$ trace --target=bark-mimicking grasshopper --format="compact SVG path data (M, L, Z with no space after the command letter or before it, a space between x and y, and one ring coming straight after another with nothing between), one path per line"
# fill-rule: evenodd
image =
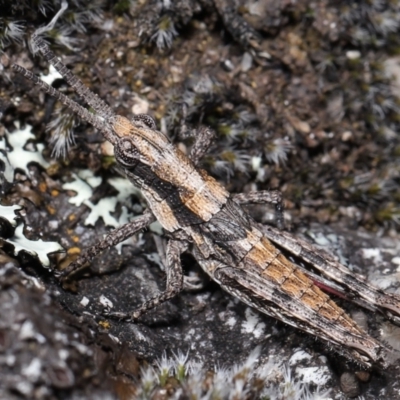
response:
M101 251L121 242L158 219L170 237L166 252L166 290L148 301L132 313L108 313L110 317L134 320L152 308L174 296L182 290L184 280L179 255L189 248L205 272L225 290L259 311L276 318L328 342L336 350L365 367L373 365L386 367L385 354L389 349L364 331L319 288L325 286L367 308L380 311L394 322L400 322L400 298L372 287L339 263L330 255L307 242L277 228L257 224L243 210L240 204L251 203L271 203L277 205L278 215L282 215L280 192L274 191L232 195L212 177L195 166L211 144L213 133L208 129L201 129L188 157L175 147L164 134L157 130L153 118L140 114L131 121L114 113L108 105L92 92L60 62L39 37L33 34L32 40L46 60L58 70L67 82L96 113L91 113L59 92L19 65L13 65L14 70L22 74L67 106L76 114L102 132L105 139L112 143L117 163L123 168L129 180L140 188L150 207L142 216L110 233L103 241L90 248L63 272L62 278L67 279L70 274L85 264ZM317 272L311 272L287 259L282 251L299 258Z

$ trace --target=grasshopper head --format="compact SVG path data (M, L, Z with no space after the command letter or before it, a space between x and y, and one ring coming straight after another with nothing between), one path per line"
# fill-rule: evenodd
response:
M110 120L111 127L117 138L116 143L114 147L117 160L124 166L133 166L138 162L151 166L156 165L161 162L171 148L168 138L162 133L156 130L143 126L139 126L133 123L123 116L115 115Z

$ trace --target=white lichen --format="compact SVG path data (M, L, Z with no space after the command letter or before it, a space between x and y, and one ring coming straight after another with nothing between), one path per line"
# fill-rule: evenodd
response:
M19 122L15 122L17 129L11 133L6 130L6 135L7 141L12 148L13 149L7 152L7 157L9 164L14 170L17 169L23 170L25 174L30 175L29 169L28 167L30 163L34 162L46 168L50 165L43 157L41 153L44 148L44 144L36 144L36 149L30 150L26 150L28 141L35 139L35 135L32 132L32 126L28 124L23 128L20 128ZM7 146L4 138L0 138L0 149L6 149Z
M16 227L17 225L17 216L14 211L18 211L21 210L21 206L16 205L8 206L4 206L0 205L0 217L5 219L12 225L10 226Z
M6 242L14 246L14 255L17 256L20 251L25 251L34 256L38 257L38 258L43 266L47 267L50 265L50 261L48 257L48 254L64 251L63 247L59 243L55 242L46 242L40 239L35 241L32 241L26 238L23 233L23 226L22 224L16 228L14 235L12 238L6 240Z

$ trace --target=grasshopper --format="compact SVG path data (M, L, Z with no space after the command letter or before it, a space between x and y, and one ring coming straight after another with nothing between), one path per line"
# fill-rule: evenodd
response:
M42 81L28 70L14 64L13 69L40 87L43 91L59 100L82 119L98 129L114 148L115 159L130 181L141 189L149 207L141 216L110 233L104 240L89 248L62 272L61 280L71 279L71 275L102 251L121 242L146 227L156 219L161 223L169 238L166 250L166 289L147 301L131 313L109 312L107 316L125 320L135 320L151 309L177 295L190 281L183 276L180 258L182 252L189 250L206 273L226 291L260 312L269 315L327 342L340 353L367 368L374 366L387 367L386 354L390 349L371 336L356 324L321 288L325 288L371 310L381 312L394 322L400 323L400 297L386 293L365 282L364 278L352 273L331 255L306 241L276 227L256 223L242 208L241 204L270 203L276 206L279 225L282 221L282 199L279 191L263 191L232 195L215 179L196 165L212 143L213 133L209 128L200 128L188 157L175 147L163 133L157 130L154 120L149 115L137 115L131 120L115 114L107 104L85 86L54 54L38 35L34 34L32 40L46 60L56 68L66 81L95 113L89 111ZM298 259L301 263L290 261L285 254Z

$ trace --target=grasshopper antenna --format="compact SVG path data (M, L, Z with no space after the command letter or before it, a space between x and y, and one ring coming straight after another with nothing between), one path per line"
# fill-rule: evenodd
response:
M44 57L63 77L66 81L74 90L89 106L93 108L98 115L92 114L89 111L44 82L38 77L24 68L16 64L11 65L13 69L40 87L41 90L60 101L81 118L96 128L103 134L105 139L114 144L117 142L113 133L107 122L109 118L115 116L114 112L107 104L88 88L58 59L39 35L40 35L52 29L61 15L63 14L68 7L68 3L63 1L60 9L50 22L45 26L37 29L32 36L33 52L38 49Z
M68 7L68 3L63 0L61 8L48 25L40 28L35 31L32 36L33 48L38 49L45 59L60 73L71 88L81 97L84 102L94 109L99 116L105 119L109 119L111 117L116 115L107 104L88 88L83 83L80 79L73 75L73 74L56 56L40 36L43 33L53 28L58 19Z
M116 143L116 139L111 129L108 125L106 121L101 120L97 115L91 113L86 109L63 94L54 88L44 82L38 77L31 72L27 70L19 65L13 63L12 67L15 71L21 74L26 78L33 82L34 84L39 86L41 90L55 98L60 101L65 105L73 112L81 118L96 128L104 135L105 139L112 143L114 146Z

